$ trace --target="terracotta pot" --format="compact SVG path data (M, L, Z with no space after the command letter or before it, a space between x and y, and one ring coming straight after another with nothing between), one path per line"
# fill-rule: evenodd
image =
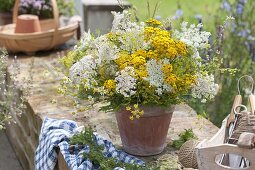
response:
M0 25L5 25L13 23L12 22L12 13L10 12L0 12Z
M131 113L125 109L123 109L115 114L116 116L120 134L123 147L124 150L130 154L135 155L142 156L146 156L155 155L161 153L166 146L165 142L173 112L174 108L168 109L164 109L156 107L141 107L144 111L144 115L138 119L130 120L129 117Z
M18 16L15 30L15 33L26 33L41 32L41 29L39 20L38 16L34 15L31 15L26 14Z

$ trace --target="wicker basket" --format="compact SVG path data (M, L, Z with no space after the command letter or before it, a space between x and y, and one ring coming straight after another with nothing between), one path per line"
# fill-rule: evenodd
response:
M53 12L53 19L41 20L40 21L41 28L42 32L28 33L14 33L15 29L15 24L17 20L19 4L20 0L16 0L13 12L13 24L8 25L0 26L0 46L4 47L8 50L14 52L22 52L31 53L42 50L48 50L53 48L65 42L73 37L76 32L78 27L78 23L68 25L63 27L59 27L59 14L57 6L56 0L51 0L52 4Z

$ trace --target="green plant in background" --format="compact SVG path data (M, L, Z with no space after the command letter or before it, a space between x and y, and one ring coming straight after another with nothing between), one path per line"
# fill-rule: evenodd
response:
M68 16L72 16L74 13L74 1L72 0L57 0L57 3L60 15Z
M223 66L231 68L238 68L240 71L231 79L227 76L219 76L218 79L222 84L222 89L219 95L216 99L215 108L211 114L213 118L217 124L221 124L221 120L229 113L232 105L234 96L238 93L237 90L237 82L239 78L243 75L250 75L254 78L255 69L254 65L255 61L255 1L251 0L236 0L231 3L230 1L226 0L222 0L222 10L219 9L219 11L216 16L216 25L218 20L220 20L220 15L229 15L234 17L235 19L223 33L224 37L223 44L221 53L223 57ZM242 95L245 96L247 89L246 91L245 83L242 83ZM245 98L243 101L247 101Z
M3 92L1 91L5 91L6 87L5 88L6 82L5 84L6 73L7 63L7 59L6 52L4 51L0 51L0 86L1 90L0 99L0 130L4 128L5 123L11 120L12 116L5 113L8 113L8 109L5 104Z
M32 88L32 79L33 79L32 75L27 79L24 80L24 85L23 83L21 88L16 82L17 78L17 77L20 72L20 70L18 62L15 56L13 63L11 63L9 67L13 70L12 71L8 76L10 76L10 80L9 78L7 82L7 59L8 61L7 53L6 51L0 48L0 130L1 130L5 128L5 124L15 120L15 116L21 116L21 115L26 107L27 97L30 93L30 89ZM30 69L34 68L33 67L33 64L32 62Z
M217 125L220 126L223 119L229 114L234 100L234 96L238 94L237 85L238 79L243 75L250 75L254 78L254 73L255 69L254 65L255 61L255 1L251 0L233 0L235 1L222 0L221 6L218 10L215 17L215 22L217 33L220 43L217 45L219 54L222 56L223 64L222 62L223 67L228 68L235 68L239 70L234 74L227 74L217 75L216 78L217 82L220 82L221 89L214 101L206 105L202 105L198 102L191 104L197 111L201 113L205 110L208 114L212 122ZM250 80L245 80L240 83L241 88L240 88L242 96L244 97L243 104L247 104L247 96L250 92L249 90ZM225 23L225 26L219 27L219 23L222 23L222 16L231 16L235 19L229 23Z
M83 155L85 159L89 159L93 164L93 166L98 167L100 167L100 170L111 170L117 167L121 167L127 170L144 170L149 169L143 166L136 165L132 164L124 163L119 161L115 158L109 158L105 157L103 153L104 147L97 144L94 137L92 128L91 127L87 127L80 133L75 135L71 138L69 143L72 145L77 145L75 144L81 145L85 145L89 147L89 153L84 153Z
M0 0L0 12L11 12L12 9L14 5L15 1L16 0Z
M127 0L133 5L137 12L137 14L140 20L145 20L148 16L146 5L148 1L150 3L150 7L152 10L155 6L157 2L160 2L158 9L155 15L156 18L159 18L164 19L169 17L178 16L180 13L187 21L191 22L195 22L197 17L202 17L204 20L205 29L211 31L209 32L213 32L214 30L213 23L214 25L214 16L215 12L220 5L220 1L218 0L203 0L205 1L197 0L138 0Z
M179 135L179 139L175 140L173 140L173 142L172 146L177 149L181 149L179 148L187 141L191 139L198 139L196 135L194 133L192 129L185 129L185 131L180 133Z

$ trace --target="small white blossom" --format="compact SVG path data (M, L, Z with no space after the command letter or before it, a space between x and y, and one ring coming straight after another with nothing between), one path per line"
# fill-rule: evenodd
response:
M76 45L74 48L74 50L79 50L77 51L82 50L83 50L89 47L92 40L92 34L91 36L90 31L86 32L84 32L78 46Z
M144 24L142 21L139 25L135 22L131 22L130 13L129 15L127 11L122 12L124 13L119 13L113 12L114 17L113 24L111 32L116 33L117 33L122 36L118 36L118 40L120 43L120 49L123 50L131 52L133 52L139 49L145 49L148 45L148 43L144 41L144 34L143 36L144 30Z
M125 69L120 71L121 72L117 72L116 75L115 81L117 82L116 87L116 91L121 94L125 97L129 97L135 94L136 93L135 88L136 90L136 79L134 78L135 72L133 67L125 67Z
M113 24L111 31L112 32L114 33L122 31L129 31L129 29L139 29L140 26L135 22L133 22L131 21L131 17L130 12L129 14L127 10L123 11L123 13L117 12L112 12L113 16L114 14L114 19L112 24ZM141 23L141 26L145 26L143 24L145 23Z
M118 30L123 19L124 19L124 15L127 15L126 11L123 11L123 13L117 12L112 12L112 13L114 17L114 19L112 23L112 30L110 31L114 32Z
M97 83L96 82L94 79L94 76L97 74L96 69L96 65L94 61L94 60L91 55L88 55L84 57L79 61L72 66L69 71L69 77L72 82L77 84L84 83L85 87L90 88ZM82 83L81 81L82 79Z
M101 36L94 40L93 46L98 50L95 50L96 62L99 66L100 65L102 61L108 61L117 59L118 57L119 50L118 47L109 41L108 40L106 36Z
M169 63L167 60L163 60L157 61L153 59L151 60L149 60L146 64L146 68L148 73L148 77L144 79L150 83L150 85L155 86L157 88L156 91L157 94L160 95L165 91L171 91L171 87L169 85L164 83L164 74L162 70L163 62L164 64Z
M137 27L139 28L134 28L130 29L124 33L123 32L123 36L118 37L118 39L121 43L120 49L123 50L131 52L134 52L140 49L142 49L146 48L147 45L148 47L148 42L147 44L144 40L143 32L143 28L141 28Z
M196 26L193 24L188 27L188 22L183 22L181 25L181 31L175 30L174 32L174 36L181 41L185 43L189 46L193 48L194 51L198 50L196 49L201 49L208 48L209 44L208 44L211 33L210 32L202 31L201 32L201 28L204 26L201 23ZM197 58L198 55L197 54L193 57Z
M193 85L191 90L192 94L192 97L201 99L201 102L205 103L208 99L209 100L213 99L216 94L217 94L219 86L217 86L219 85L214 83L214 76L212 74L210 75L205 74L207 75L198 74L197 77L198 77L196 82L197 83Z

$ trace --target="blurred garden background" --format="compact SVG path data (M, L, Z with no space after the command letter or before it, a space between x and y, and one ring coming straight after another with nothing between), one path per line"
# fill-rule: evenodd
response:
M218 126L220 126L222 121L229 113L231 109L235 95L238 95L237 85L238 79L243 75L251 75L254 79L255 43L255 1L251 0L191 0L148 0L129 0L133 5L139 20L144 20L155 13L154 18L161 19L169 18L173 20L173 25L179 25L174 23L180 23L185 20L191 23L195 22L196 23L202 22L204 26L203 29L212 32L211 41L211 45L218 53L222 59L222 66L228 68L236 69L235 74L215 72L216 76L216 81L221 87L217 97L214 101L203 104L199 101L188 102L199 114L209 118L212 122ZM252 80L246 80L240 84L242 97L244 97L243 104L247 104L247 96L251 93L250 86ZM204 54L204 58L212 58L214 54ZM149 8L151 12L147 12Z

